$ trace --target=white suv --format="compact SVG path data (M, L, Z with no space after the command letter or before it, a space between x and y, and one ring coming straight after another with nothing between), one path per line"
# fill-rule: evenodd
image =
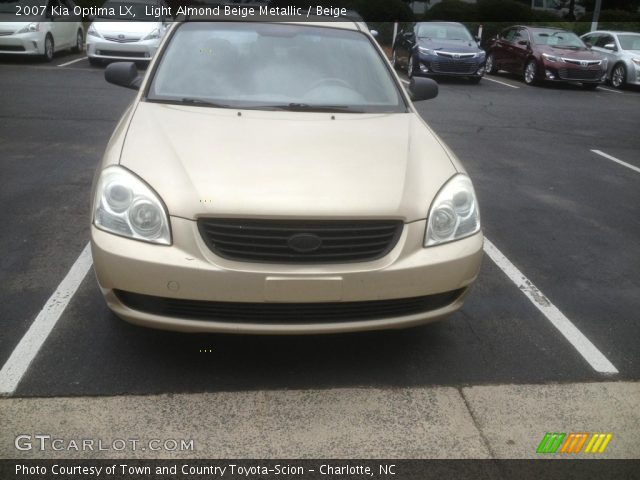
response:
M0 14L12 14L16 20L9 22L0 22L0 55L30 55L39 56L46 61L52 61L55 52L66 49L71 49L78 52L83 49L84 41L84 32L80 16L74 15L75 4L70 0L49 0L45 2L40 0L3 0L0 4Z

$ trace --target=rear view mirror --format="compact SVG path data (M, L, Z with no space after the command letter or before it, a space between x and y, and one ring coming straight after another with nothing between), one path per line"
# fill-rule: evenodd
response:
M110 83L132 89L137 90L140 86L142 78L138 73L135 63L131 62L116 62L108 65L105 70L105 80Z
M412 101L420 101L435 98L438 94L438 84L434 80L427 78L413 76L409 85L409 91Z

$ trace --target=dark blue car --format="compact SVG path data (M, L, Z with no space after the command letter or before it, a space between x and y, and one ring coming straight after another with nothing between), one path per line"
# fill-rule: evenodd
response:
M393 46L393 63L395 68L406 68L409 78L414 75L435 77L440 76L459 76L466 77L474 83L478 83L484 74L485 60L485 52L478 45L478 39L473 37L464 25L452 22L419 22L412 25L408 30L402 31L398 34Z

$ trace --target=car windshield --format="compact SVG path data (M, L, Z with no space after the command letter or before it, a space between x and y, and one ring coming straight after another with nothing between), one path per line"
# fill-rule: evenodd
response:
M406 112L406 106L389 70L367 36L358 31L302 25L259 23L203 22L189 22L178 27L165 50L149 89L147 99L153 101L164 101L233 108L275 109L358 112Z
M37 7L42 8L42 3L47 3L42 0L0 0L0 13L10 13L15 14L18 12L17 7Z
M426 23L422 24L419 24L417 30L417 37L422 38L448 40L473 41L473 38L464 26L457 25L433 24Z
M156 18L152 13L146 11L146 6L153 6L157 4L151 2L143 3L109 1L104 3L99 11L98 18L106 19L127 20L137 21L146 19L148 20L152 20ZM113 14L108 14L113 11Z
M547 30L532 30L533 38L533 42L538 45L545 45L554 47L578 49L579 48L586 48L583 42L576 34L567 31Z
M640 51L640 35L634 34L621 34L623 35L618 35L618 39L623 50L635 50Z

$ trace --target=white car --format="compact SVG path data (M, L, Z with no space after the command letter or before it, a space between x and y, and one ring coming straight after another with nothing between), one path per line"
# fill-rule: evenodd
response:
M84 30L81 22L81 18L73 13L75 5L71 0L0 0L0 20L10 19L13 21L0 21L0 54L23 55L29 55L38 56L46 61L52 61L55 52L67 49L71 49L78 52L82 50L84 43Z
M101 64L103 60L121 60L148 61L153 57L168 26L171 19L159 16L150 17L148 13L150 8L167 7L166 3L161 0L127 0L117 1L109 0L102 6L107 8L113 7L115 12L127 11L126 8L120 9L121 6L131 7L130 13L125 16L103 17L96 18L90 26L87 33L86 49L89 60L92 65ZM148 19L145 21L136 21L135 18Z

